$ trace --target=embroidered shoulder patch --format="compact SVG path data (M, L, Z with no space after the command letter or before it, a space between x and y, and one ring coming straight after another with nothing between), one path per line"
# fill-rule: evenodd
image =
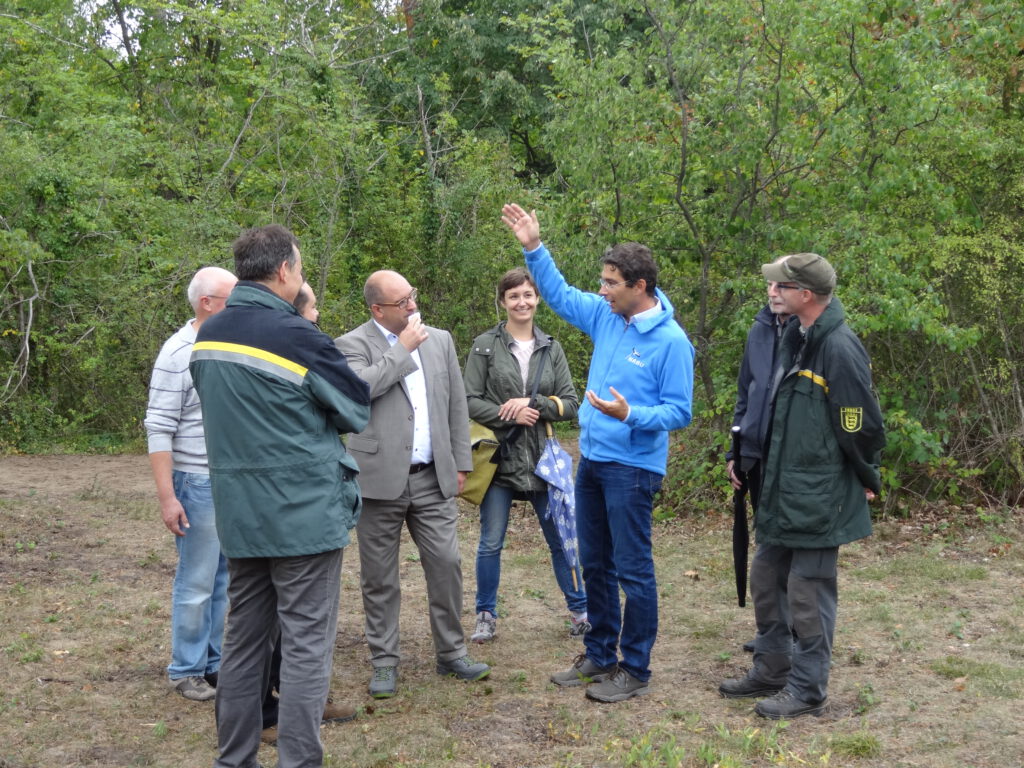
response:
M863 408L859 407L840 407L840 414L842 427L846 432L853 433L860 431L862 427L863 413Z

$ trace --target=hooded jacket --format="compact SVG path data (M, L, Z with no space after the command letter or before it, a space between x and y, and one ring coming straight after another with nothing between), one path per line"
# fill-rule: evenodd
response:
M502 322L476 338L466 362L464 378L470 418L494 430L499 440L505 438L512 428L511 424L498 418L499 407L509 399L530 396L543 349L549 349L541 376L536 406L541 415L534 427L525 427L499 462L493 483L519 491L540 491L546 489L546 483L533 472L543 450L546 437L545 422L571 420L576 417L579 405L564 351L557 341L534 326L535 347L531 356L525 393L519 363L511 351L513 339ZM563 406L561 415L555 402L550 396L559 397Z
M773 373L775 368L777 343L781 328L769 306L765 306L758 312L748 333L738 378L737 399L734 411L733 426L740 426L740 452L742 457L758 460L762 458L763 447L771 416L770 400ZM726 461L736 459L730 448L726 455Z
M557 314L590 336L594 347L588 374L587 389L602 399L613 399L609 388L614 387L628 402L631 411L624 422L604 414L584 400L578 410L581 428L580 451L589 461L614 462L645 469L663 476L666 472L669 431L687 426L691 419L694 348L674 318L674 308L660 288L654 292L661 303L661 312L631 323L613 312L606 301L598 294L584 292L567 284L543 244L533 251L525 252L527 266L537 283L539 292Z
M258 282L240 281L227 300L225 309L202 323L189 366L202 407L218 534L224 554L231 558L297 556L325 552L345 546L361 510L356 464L346 451L338 432L358 432L368 423L370 402L367 385L353 373L330 337L299 316L292 305Z
M845 323L842 305L835 297L804 335L797 320L786 324L780 345L776 377L780 379L773 398L773 410L766 455L762 462L763 482L755 522L758 543L800 549L833 547L871 535L871 520L864 489L880 492L880 451L886 444L882 416L872 385L869 359L859 340Z

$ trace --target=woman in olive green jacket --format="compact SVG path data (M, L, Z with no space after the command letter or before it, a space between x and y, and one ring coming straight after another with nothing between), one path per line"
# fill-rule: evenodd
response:
M527 500L533 505L550 551L554 573L570 613L570 634L579 636L587 631L586 600L578 568L575 577L565 557L554 520L547 516L548 496L546 483L533 473L546 439L544 422L575 419L579 404L564 352L558 342L533 325L539 298L534 282L525 268L519 267L507 272L498 284L497 299L508 318L476 338L466 364L464 378L470 418L494 430L499 440L516 435L505 444L493 481L480 505L481 532L476 561L477 587L476 601L477 625L471 640L480 643L492 640L496 633L496 608L501 556L512 500ZM536 402L529 401L540 368Z

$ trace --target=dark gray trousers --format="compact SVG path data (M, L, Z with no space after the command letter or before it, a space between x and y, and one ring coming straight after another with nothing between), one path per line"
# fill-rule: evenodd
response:
M755 643L753 676L770 683L782 684L801 701L817 703L826 700L837 609L837 569L838 547L817 549L792 549L771 545L758 545L752 564L750 582L758 633Z
M324 758L319 729L329 689L338 614L342 549L313 555L276 558L241 558L228 560L230 604L216 698L216 716L220 756L214 763L215 768L256 768L262 721L262 702L269 683L270 666L278 626L281 640L281 679L278 724L278 746L279 768L319 768Z
M399 555L402 527L406 526L418 550L427 586L429 619L437 659L448 663L467 654L461 619L463 586L459 545L457 535L458 509L454 498L446 498L440 490L435 469L431 467L410 476L405 490L396 500L364 499L362 513L357 526L366 637L373 667L396 666L400 660L400 642L399 621L401 597Z

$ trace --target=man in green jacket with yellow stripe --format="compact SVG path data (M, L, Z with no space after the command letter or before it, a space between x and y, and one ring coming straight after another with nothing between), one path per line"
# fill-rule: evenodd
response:
M233 245L238 282L223 311L203 324L193 350L190 371L201 400L218 535L228 561L230 605L216 696L219 754L215 768L247 768L256 764L262 726L261 706L268 683L273 643L280 629L281 651L278 751L280 768L306 768L323 765L319 726L327 697L337 622L342 551L362 509L355 465L338 433L362 431L369 419L369 392L327 335L299 315L292 304L304 281L297 238L277 224L245 231Z
M763 479L755 520L757 546L750 577L757 627L753 668L742 678L723 681L718 689L727 698L753 698L772 695L756 704L754 712L771 720L821 714L825 710L837 605L837 562L839 546L871 534L869 503L880 491L879 454L885 443L882 417L872 384L869 359L861 343L845 323L842 305L833 294L836 281L834 268L818 254L801 253L762 266L773 310L792 315L783 332L772 382L770 426L763 459Z

